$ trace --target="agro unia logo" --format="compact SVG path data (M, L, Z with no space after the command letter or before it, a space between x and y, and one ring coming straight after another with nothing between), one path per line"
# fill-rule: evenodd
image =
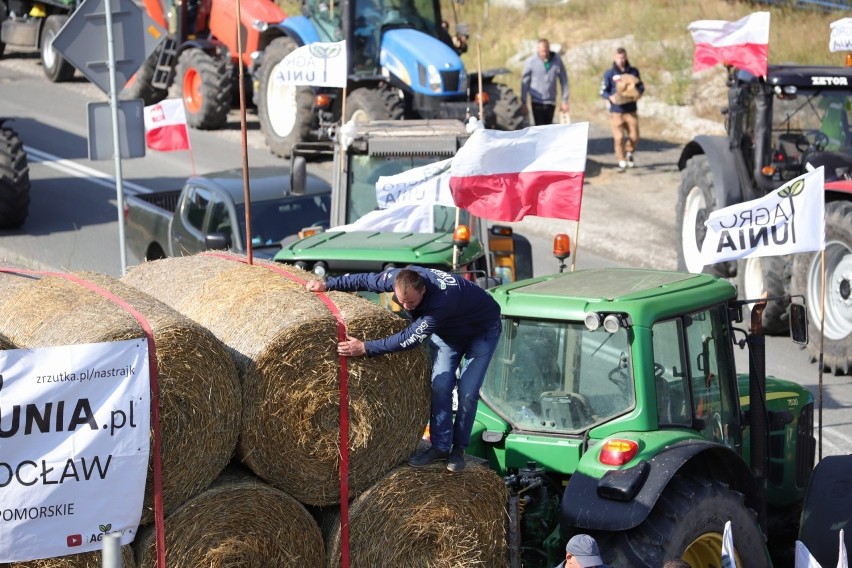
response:
M337 57L342 51L340 44L315 44L309 44L309 51L313 57L322 59L323 63L323 75L322 82L327 82L328 80L327 74L328 60Z

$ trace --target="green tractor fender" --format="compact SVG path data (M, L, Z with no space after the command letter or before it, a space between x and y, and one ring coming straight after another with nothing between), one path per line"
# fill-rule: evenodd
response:
M723 136L700 135L691 140L684 148L678 161L678 169L683 172L688 166L688 161L696 155L705 155L708 162L712 178L716 207L721 208L744 201L736 166L737 158L730 148L728 139Z
M742 458L730 448L701 439L685 438L660 448L650 459L646 451L636 456L628 468L607 470L601 475L601 465L598 461L599 452L592 448L582 458L576 472L569 480L562 498L560 525L564 534L568 528L595 531L622 531L635 528L647 518L665 488L676 474L716 479L723 482L744 495L746 503L754 508L757 491L751 472ZM649 438L659 436L658 432L649 434Z

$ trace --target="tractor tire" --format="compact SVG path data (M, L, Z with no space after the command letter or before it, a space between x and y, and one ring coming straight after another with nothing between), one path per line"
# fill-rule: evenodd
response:
M737 565L752 568L769 568L765 538L757 523L756 513L745 505L743 495L731 489L723 482L696 477L688 477L678 474L671 481L644 522L630 531L594 535L602 541L601 547L606 563L615 566L629 566L633 568L658 568L671 559L684 559L692 566L718 566L725 522L731 520Z
M143 63L124 88L122 92L121 99L135 99L142 98L146 107L162 101L168 96L168 89L156 88L151 85L162 47L162 46L154 51Z
M845 538L845 545L848 550L852 549L852 537L848 525L849 512L852 507L852 494L848 490L849 473L852 468L852 455L827 456L819 462L812 471L802 510L799 532L799 539L821 566L829 567L838 566L839 540L839 528L846 527Z
M4 0L0 0L0 25L2 25L2 22L8 18L8 4ZM0 38L0 58L4 53L6 44Z
M279 62L298 47L293 39L285 36L273 40L265 50L258 83L257 104L258 119L267 145L272 153L284 158L289 157L293 145L309 138L315 118L313 111L313 90L306 86L297 86L280 83L276 84L274 77L275 69Z
M485 83L482 90L489 96L489 103L492 107L496 118L496 130L512 131L523 129L528 125L526 116L522 113L522 106L519 98L509 86L501 83Z
M713 180L708 159L705 155L701 154L688 159L686 167L682 172L682 179L680 187L676 212L678 252L678 270L693 273L706 273L726 277L734 276L736 269L736 263L726 262L708 266L704 266L700 256L700 251L706 232L704 224L710 213L717 208Z
M836 375L852 374L852 289L852 212L852 201L834 201L825 204L825 283L824 366ZM809 337L808 349L815 359L819 357L820 339L821 291L822 287L821 252L797 253L792 264L792 293L804 295L808 307Z
M41 34L40 47L41 60L45 74L51 82L64 82L70 80L73 76L75 72L75 67L63 58L53 47L53 41L67 20L69 16L61 15L52 15L47 17Z
M27 219L30 200L30 184L27 157L20 139L14 130L0 124L0 230L19 229Z
M737 275L737 283L739 299L759 299L765 290L769 297L789 295L791 279L792 256L770 256L744 259L738 262ZM790 301L786 299L767 302L762 317L762 325L764 333L770 335L779 335L786 334L789 330L789 320L788 309ZM754 304L745 304L744 309L744 326L749 327L751 320L751 312Z
M404 111L403 101L398 97L394 91L386 86L382 85L378 89L360 88L353 91L348 95L346 103L346 122L353 120L357 122L366 122L376 120L398 120L402 118Z
M183 100L188 125L193 128L204 130L214 130L220 128L226 124L232 97L232 64L229 57L216 58L198 48L190 48L180 54L172 87L178 90L178 96Z

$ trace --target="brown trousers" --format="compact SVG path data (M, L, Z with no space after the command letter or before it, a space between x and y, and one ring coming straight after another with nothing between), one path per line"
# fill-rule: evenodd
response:
M626 152L633 152L638 144L639 138L639 132L637 112L622 113L610 112L611 120L611 126L614 142L614 148L617 160L621 161L626 159Z

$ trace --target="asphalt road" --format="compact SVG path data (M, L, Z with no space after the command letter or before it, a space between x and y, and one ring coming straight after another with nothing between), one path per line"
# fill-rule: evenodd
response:
M78 74L72 82L54 85L45 79L36 55L11 52L0 59L0 117L11 117L28 151L32 189L30 216L22 230L0 232L0 260L46 269L90 270L120 277L121 269L114 161L88 161L87 104L108 101L108 97ZM593 122L605 117L591 117L586 176L579 232L574 222L533 218L512 225L531 240L536 274L555 272L557 264L551 255L553 235L562 231L579 244L574 259L577 268L613 266L675 269L674 217L679 174L675 165L681 145L663 140L643 140L637 155L637 167L625 173L617 173L607 128ZM178 189L189 175L242 166L243 158L239 111L232 111L226 128L218 131L190 131L193 152L162 153L150 151L145 158L122 161L122 181L126 193ZM852 452L852 395L848 377L823 377L823 455ZM799 381L819 397L817 368L803 351L791 344L788 338L769 338L767 344L767 369L770 374ZM248 165L286 165L266 149L255 116L248 112L246 142ZM309 165L314 174L330 179L329 163ZM748 370L745 354L739 353L738 368ZM141 260L127 257L130 267Z

